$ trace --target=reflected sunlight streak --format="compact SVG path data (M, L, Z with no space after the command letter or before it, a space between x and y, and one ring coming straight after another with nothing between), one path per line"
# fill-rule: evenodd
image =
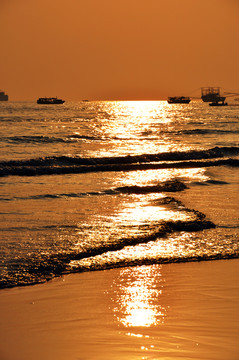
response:
M135 204L131 204L120 213L117 215L116 222L121 224L126 223L130 223L130 225L138 225L154 223L162 221L175 220L173 221L180 220L186 220L191 218L191 215L181 212L176 212L172 210L167 210L163 207L157 206L151 206L148 204L144 204L135 202Z
M161 277L161 273L159 271L159 267L155 268L151 266L143 266L129 269L125 269L121 271L121 281L119 285L118 293L117 305L114 311L116 313L118 321L126 327L149 327L163 322L166 315L166 310L160 303L160 297L163 291L163 281Z
M124 155L132 154L153 153L168 151L171 145L171 140L166 141L164 129L166 129L166 134L168 133L167 129L168 125L172 120L169 109L164 101L123 101L121 102L105 102L102 106L102 112L105 113L105 119L101 121L101 131L106 136L112 140L110 149L108 149L104 156L109 156L116 146L117 150L119 147L124 150ZM123 145L123 140L127 140L127 148L124 149ZM162 138L157 137L162 131Z
M192 149L191 137L184 137L184 129L190 129L190 123L192 112L191 108L181 108L168 106L167 101L106 101L97 103L97 116L91 127L94 131L94 137L105 139L106 141L97 146L97 156L101 157L116 156L121 156L149 154L156 154L164 152L185 151ZM85 148L86 144L89 149L88 156L91 155L93 141L86 141ZM92 115L88 107L90 120ZM187 144L186 139L189 139Z
M198 181L203 182L209 180L209 176L206 174L206 170L203 168L194 168L190 169L159 169L161 170L155 169L145 170L135 171L129 172L125 174L124 178L120 177L116 178L116 185L119 186L123 185L126 186L137 185L141 186L146 185L157 185L158 183L165 182L171 180L177 179L181 181L188 181L186 180L194 181Z
M160 221L177 220L186 220L191 218L191 214L188 214L185 212L168 209L164 206L161 206L153 202L164 197L161 193L154 193L146 195L134 195L134 201L129 203L119 212L112 217L112 221L116 223L128 225L135 225L151 224L160 223Z

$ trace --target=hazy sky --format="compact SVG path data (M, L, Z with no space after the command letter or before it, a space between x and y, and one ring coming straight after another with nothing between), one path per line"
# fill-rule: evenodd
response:
M11 100L34 100L41 96L58 96L68 100L92 99L99 100L105 99L156 100L172 95L195 95L195 90L203 86L220 86L227 90L239 90L239 0L85 0L0 0L0 88L8 93Z

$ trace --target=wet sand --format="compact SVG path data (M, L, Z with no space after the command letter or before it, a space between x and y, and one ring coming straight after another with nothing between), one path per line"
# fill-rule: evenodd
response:
M189 263L154 265L68 275L45 284L21 288L0 290L0 360L55 360L152 359L221 359L235 360L239 358L239 345L238 341L239 329L239 286L238 282L239 268L239 259Z

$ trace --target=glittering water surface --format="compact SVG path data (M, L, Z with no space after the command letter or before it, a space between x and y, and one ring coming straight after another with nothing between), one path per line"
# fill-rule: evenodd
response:
M153 325L164 324L164 319L167 313L167 308L161 305L160 297L162 296L164 289L164 281L161 277L161 274L158 268L154 270L154 267L144 266L129 269L129 268L121 270L119 281L115 281L112 286L114 291L116 294L113 311L118 321L124 326L128 328L141 327L149 327Z
M63 105L42 105L12 102L0 104L0 142L2 150L0 161L1 211L1 261L1 287L23 285L44 281L66 272L99 270L108 268L203 259L238 257L238 159L239 107L212 108L201 102L192 102L188 105L172 105L162 102L70 102ZM147 326L155 318L149 307L141 321ZM128 316L124 321L129 324L138 308L127 310Z

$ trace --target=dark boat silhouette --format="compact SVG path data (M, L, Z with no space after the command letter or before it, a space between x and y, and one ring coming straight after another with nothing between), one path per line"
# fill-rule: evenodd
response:
M56 97L45 97L43 98L39 98L37 101L38 104L63 104L65 101L61 99L59 99Z
M6 94L4 93L6 92L0 91L0 101L8 101L8 95Z
M214 103L219 102L224 102L226 98L226 97L221 95L220 92L220 87L205 87L201 88L201 98L203 101L204 102L210 102Z
M204 102L210 102L209 106L224 106L229 105L225 102L226 98L226 97L221 95L220 91L220 87L204 87L202 88L201 89L201 98L203 101Z
M190 103L191 99L188 97L180 96L176 96L174 97L168 97L168 103L171 104L186 104Z

